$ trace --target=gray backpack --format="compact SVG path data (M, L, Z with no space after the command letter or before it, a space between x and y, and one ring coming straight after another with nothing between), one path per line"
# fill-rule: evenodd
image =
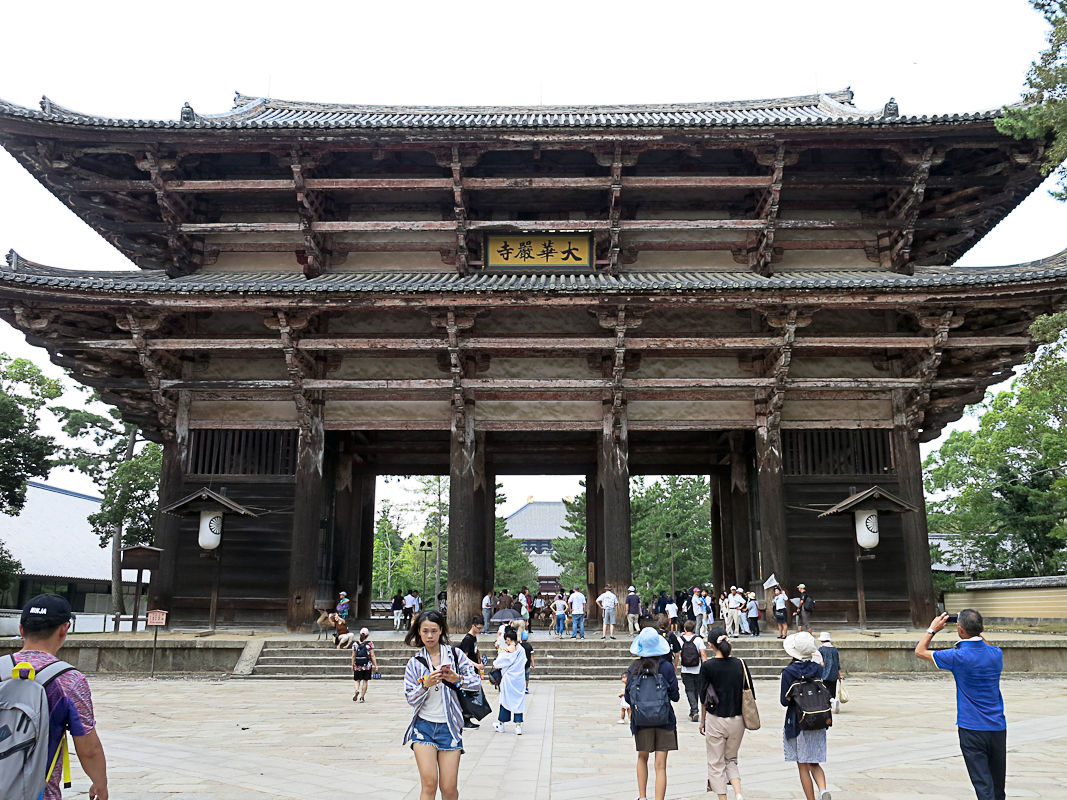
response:
M60 675L75 669L61 660L49 665L30 677L28 671L24 666L14 678L16 663L14 655L0 660L0 796L6 800L39 800L55 762L50 763L48 750L50 706L46 687Z

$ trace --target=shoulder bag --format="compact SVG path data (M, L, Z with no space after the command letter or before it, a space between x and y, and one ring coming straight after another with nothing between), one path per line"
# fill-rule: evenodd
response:
M751 684L750 674L744 661L741 660L744 676L744 686L742 698L742 716L746 730L760 730L761 723L757 706Z
M842 704L849 702L850 697L843 681L839 680L837 687L837 699Z

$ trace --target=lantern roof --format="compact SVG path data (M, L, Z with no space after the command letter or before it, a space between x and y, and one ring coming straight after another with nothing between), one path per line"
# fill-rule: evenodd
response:
M851 513L856 510L865 510L876 511L883 514L900 514L919 511L918 507L898 497L878 486L874 486L854 494L819 515L821 517Z
M177 516L188 516L198 514L203 511L212 511L216 510L227 511L256 518L258 515L242 505L233 501L224 495L207 488L203 488L182 499L161 509L161 511Z

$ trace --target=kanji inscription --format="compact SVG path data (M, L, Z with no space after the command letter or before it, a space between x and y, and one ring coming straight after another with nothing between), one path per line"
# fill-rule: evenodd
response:
M518 269L522 270L555 269L592 269L594 254L592 235L585 233L562 232L545 234L493 234L485 237L485 267L493 269Z

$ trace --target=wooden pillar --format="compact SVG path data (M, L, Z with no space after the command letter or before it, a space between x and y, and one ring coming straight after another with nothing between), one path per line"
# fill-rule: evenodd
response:
M749 512L747 461L744 450L744 432L734 431L730 433L731 455L729 485L731 523L733 538L736 585L748 591L753 581L753 544Z
M477 444L474 428L474 402L467 399L462 407L454 406L452 412L450 462L449 527L448 558L448 612L451 626L457 632L465 628L465 621L480 609L484 564L479 561L479 550L484 551L484 543L480 534L484 527L484 517L477 514L475 496L477 488L476 454Z
M792 590L790 583L787 533L786 529L781 434L779 428L762 425L756 429L756 448L759 516L764 575L760 576L765 580L772 573L776 576L778 583L788 591Z
M596 474L586 475L586 594L594 598L599 595L598 587L603 575L603 492ZM570 592L572 586L565 586L564 591L565 595Z
M719 477L717 473L713 472L709 476L710 520L712 547L712 568L714 593L716 598L725 581L725 567L723 551L723 523L725 512L720 498Z
M892 453L902 499L915 505L920 511L901 515L908 595L912 622L917 627L926 627L935 616L935 601L929 545L924 491L922 481L922 466L918 442L907 425L897 424L892 431ZM898 396L899 392L894 391L894 408L896 420L903 423L903 404Z
M356 604L360 570L361 496L361 476L356 473L353 454L344 450L350 449L350 443L346 440L342 444L337 467L333 509L335 552L333 580L337 591L347 591L352 603Z
M360 524L359 529L359 562L356 605L356 616L360 619L370 619L372 615L371 609L372 595L375 531L376 474L365 473L358 477L360 486L359 505ZM349 590L350 596L353 590Z
M187 391L180 391L174 432L166 432L164 439L158 499L158 507L162 508L184 498L184 478L189 435L188 420L191 394ZM150 587L149 610L171 610L177 576L177 559L182 519L178 516L157 512L153 541L153 545L162 549L159 567L151 576Z
M493 592L495 588L495 562L497 491L496 482L496 475L492 473L486 473L486 491L484 508L486 537L485 546L485 570L483 580L483 594Z
M729 476L721 473L717 473L712 476L715 504L718 511L718 526L722 564L721 573L721 585L716 588L721 591L736 585L736 570L735 539L733 530L734 520L732 505L732 497L729 487Z
M323 472L324 450L323 407L321 403L312 403L309 425L301 428L298 441L295 494L291 543L287 620L289 631L305 631L310 629L317 616L314 607L318 587L320 527L323 516Z
M624 406L621 412L621 418L615 416L611 405L605 404L604 419L598 456L598 482L603 491L603 542L604 560L603 579L598 578L598 588L612 590L620 599L625 597L632 578L631 549L631 515L629 485L627 420Z

